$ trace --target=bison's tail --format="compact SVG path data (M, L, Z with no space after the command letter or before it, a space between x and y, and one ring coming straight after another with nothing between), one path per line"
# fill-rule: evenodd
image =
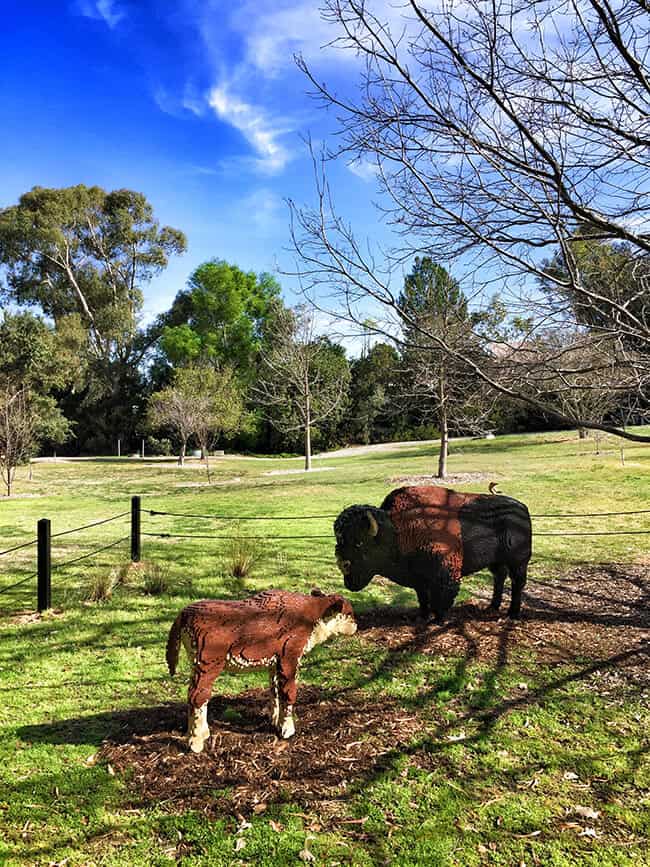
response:
M182 613L177 617L172 626L169 633L166 649L166 659L171 677L175 674L178 661L181 638L181 629Z

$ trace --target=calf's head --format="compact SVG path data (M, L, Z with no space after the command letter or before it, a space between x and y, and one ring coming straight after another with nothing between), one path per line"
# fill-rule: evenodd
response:
M326 606L313 632L309 643L310 647L321 643L331 636L339 634L351 635L356 632L357 626L352 606L344 597L337 594L326 595L317 589L313 589L311 595L322 599Z
M337 518L334 524L336 543L335 552L338 566L343 574L345 587L352 591L360 591L369 583L376 574L385 574L394 544L394 529L389 517L383 510L367 505L355 505L344 510Z

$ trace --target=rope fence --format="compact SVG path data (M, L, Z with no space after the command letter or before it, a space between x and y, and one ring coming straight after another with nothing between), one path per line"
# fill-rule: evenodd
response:
M303 515L240 515L187 513L171 512L153 509L142 510L140 496L133 496L130 510L73 528L52 533L50 519L45 518L38 521L36 538L0 551L0 556L37 545L37 570L6 587L0 587L0 596L37 578L37 606L39 612L51 607L51 574L124 544L130 540L130 562L138 562L141 558L141 537L163 539L186 539L207 540L217 542L235 539L262 541L303 541L333 539L333 531L322 534L291 535L249 534L243 535L162 531L142 530L141 521L142 514L155 518L174 518L225 521L278 521L331 520L338 516L332 513ZM57 539L123 519L130 515L130 533L111 542L64 561L53 564L51 559L52 539ZM569 512L531 514L531 518L537 520L603 518L650 514L650 509L634 509L630 510L584 513ZM650 535L650 529L597 531L588 529L579 531L570 530L559 532L534 531L534 536L547 537L598 537Z
M56 538L82 531L117 520L130 514L127 510L124 512L119 514L102 520L97 521L71 529L52 534L51 538Z
M162 516L216 520L249 521L255 520L260 521L269 521L335 519L339 513L331 513L318 515L298 516L268 516L209 515L201 514L168 512L156 510L143 510L151 516ZM643 514L650 514L650 509L635 510L612 512L580 513L557 513L529 514L534 519L561 518L604 517ZM438 511L456 511L451 507L437 506Z
M0 552L0 556L17 551L18 550L34 545L38 542L36 538L32 540L12 547L11 547Z
M52 533L50 519L44 518L37 521L37 537L29 542L14 546L1 552L0 555L5 554L35 545L37 546L37 570L21 579L5 587L0 587L0 596L32 580L37 577L37 610L41 612L51 607L51 576L53 571L60 571L67 567L123 544L131 538L133 551L133 503L132 505L132 531L131 536L125 536L106 544L64 561L52 564L52 539L56 539L119 520L130 514L128 511L70 529ZM133 498L138 500L139 511L139 498ZM137 526L139 532L139 520Z
M38 573L35 572L22 579L6 587L0 588L0 595L9 591L19 586L36 577Z
M312 515L290 516L273 516L269 515L259 516L208 515L190 514L182 513L168 512L153 510L145 510L150 516L166 516L186 518L194 518L216 520L225 520L248 521L254 520L259 521L298 520L310 520L336 518L337 514Z
M113 542L85 554L54 565L52 567L52 571L59 569L62 569L68 566L89 558L97 554L115 547L129 540L131 536L125 536Z

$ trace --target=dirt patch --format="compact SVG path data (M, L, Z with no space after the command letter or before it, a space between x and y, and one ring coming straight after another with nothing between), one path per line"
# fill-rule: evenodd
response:
M313 467L309 470L302 468L280 469L271 470L263 472L262 475L269 476L297 474L310 474L314 472L330 471L338 468L330 466L317 467Z
M64 616L63 610L59 609L50 609L43 613L32 610L27 610L15 613L6 620L9 624L21 626L36 622L43 620L48 620Z
M189 753L184 736L186 706L180 703L137 709L110 717L119 733L106 740L95 758L119 774L127 773L134 804L153 803L178 813L193 808L210 815L263 813L269 804L288 801L317 806L322 817L347 791L390 766L394 752L413 751L412 742L418 735L438 742L463 739L450 732L450 723L437 718L435 707L423 700L426 712L422 714L417 701L405 704L385 696L371 697L359 689L326 690L305 684L299 687L297 737L282 742L271 732L267 718L268 690L254 689L232 696L217 696L210 702L208 716L212 734L202 755ZM392 669L399 675L402 654L420 653L479 661L500 669L517 649L530 650L541 663L574 662L580 664L579 677L604 693L626 686L644 690L650 686L650 576L646 565L577 568L552 582L530 581L524 594L523 619L515 622L486 610L490 590L480 591L469 601L454 607L444 627L418 622L416 608L381 607L358 616L360 638L390 650L381 670ZM523 683L514 694L486 711L467 711L466 726L543 697Z
M268 697L266 690L249 690L234 696L218 696L209 703L208 720L213 733L201 755L189 753L183 733L186 711L185 705L162 706L124 714L124 740L117 737L104 743L96 759L110 764L115 773L130 772L136 794L142 801L173 806L174 810L197 809L209 814L263 812L267 804L296 799L305 803L340 797L352 780L377 767L383 756L401 745L406 745L421 726L416 715L389 701L369 701L356 692L340 698L312 686L302 685L298 693L299 735L289 741L279 739L270 731L267 719Z
M209 482L179 482L174 484L174 487L179 488L196 488L225 486L242 483L242 477L234 477L229 479Z
M433 485L445 487L456 485L473 483L486 480L495 481L499 478L497 473L490 473L468 472L447 475L444 479L438 478L434 475L402 476L395 476L388 479L388 483L395 484L412 486L419 485Z
M635 668L641 660L633 654L634 648L644 647L650 652L650 571L646 565L607 565L583 566L548 581L529 579L523 595L521 620L512 621L506 616L509 601L507 585L501 612L493 612L487 607L491 597L490 589L478 590L471 599L453 607L443 627L419 622L415 596L413 608L384 607L358 616L359 636L395 650L414 648L423 653L465 657L488 662L506 658L510 650L519 647L532 649L540 660L547 662L561 662L587 658L606 658L630 651L629 668ZM635 673L642 678L648 661Z

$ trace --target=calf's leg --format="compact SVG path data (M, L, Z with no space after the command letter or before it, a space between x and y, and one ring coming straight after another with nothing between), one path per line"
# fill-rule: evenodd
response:
M223 664L210 666L207 670L196 663L192 673L188 695L188 743L191 750L196 753L202 752L205 742L211 736L207 720L207 709L214 681L223 668Z
M278 672L278 678L280 703L278 727L281 737L287 739L295 735L295 727L293 717L293 708L297 695L297 660L289 659L285 657L279 661Z
M280 725L281 698L280 694L279 681L280 673L277 659L269 666L270 688L271 693L270 712L270 716L272 725L275 729L279 729Z

